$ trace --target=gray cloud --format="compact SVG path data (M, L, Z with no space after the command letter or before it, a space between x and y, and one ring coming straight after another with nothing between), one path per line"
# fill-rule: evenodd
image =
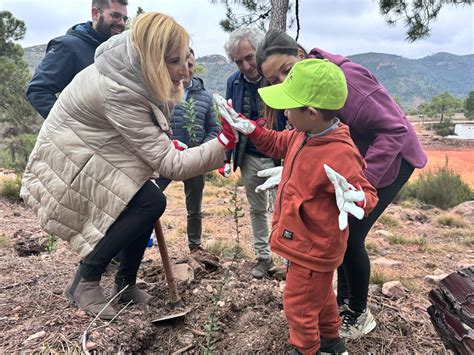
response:
M301 25L300 42L307 48L320 47L326 50L345 55L367 52L382 52L396 54L411 58L417 58L443 51L458 54L473 54L474 32L473 23L474 7L460 7L446 6L441 10L438 20L432 23L432 34L430 38L412 43L405 42L405 30L401 24L391 27L387 26L379 13L377 1L357 0L303 0L301 4ZM223 45L229 36L219 28L218 21L225 17L223 5L211 5L208 0L129 0L129 15L134 15L139 5L147 11L159 11L171 15L190 32L193 46L199 56L210 54L224 54ZM20 43L24 46L46 43L52 38L64 34L67 29L76 23L83 22L90 19L90 1L74 0L53 3L40 0L0 0L0 8L10 11L19 19L25 21L28 29L26 37ZM289 33L295 35L295 29L290 29Z

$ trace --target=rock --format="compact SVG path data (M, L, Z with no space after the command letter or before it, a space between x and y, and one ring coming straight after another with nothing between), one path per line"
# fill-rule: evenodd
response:
M225 306L225 302L223 301L218 301L217 304L217 306L221 307L221 308Z
M222 264L223 269L228 269L232 267L235 262L232 261L228 261L223 263Z
M382 249L388 249L390 247L390 243L388 242L384 239L380 238L375 238L374 241L378 247L380 247Z
M91 341L87 341L85 346L87 350L93 350L97 348L97 344Z
M97 331L93 331L90 335L90 339L95 340L99 339L100 337L100 333Z
M172 269L173 275L176 281L188 284L192 282L194 279L194 272L192 268L186 263L187 264L177 264L172 266Z
M457 206L451 209L451 212L461 216L465 219L472 225L474 225L474 200L470 200L472 201L468 201L464 202Z
M388 297L393 298L401 298L406 296L407 295L407 291L399 281L391 281L383 284L382 289L382 294L383 294Z
M385 230L376 230L375 233L375 235L385 237L389 237L393 236L393 233L390 232Z
M369 291L368 289L369 295L373 295L380 294L382 290L382 286L377 284L373 284L369 285Z
M468 268L469 267L474 266L474 264L471 260L465 259L461 259L457 264L457 268L460 269Z
M446 273L442 270L440 269L435 269L433 273L436 275L441 275Z
M46 332L44 331L40 331L28 337L26 340L28 342L43 338L44 337L46 336Z
M376 259L371 263L374 265L378 265L384 267L394 267L402 265L402 262L386 258L382 257Z
M214 290L212 286L211 285L207 285L206 290L208 291L206 292L213 293Z
M191 292L195 295L197 295L200 291L200 289L198 288L196 288Z
M449 275L449 273L444 273L446 274L429 275L425 276L424 281L428 283L435 284L436 284L443 279Z
M85 311L81 309L80 309L76 311L75 314L77 317L82 318L86 318L88 317Z

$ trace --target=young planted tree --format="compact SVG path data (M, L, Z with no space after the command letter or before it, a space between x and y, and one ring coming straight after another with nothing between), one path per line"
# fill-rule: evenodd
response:
M14 42L23 38L26 32L26 27L23 21L17 20L9 11L2 11L0 14L0 97L2 98L0 102L0 118L2 142L6 145L0 148L8 150L9 162L3 162L7 167L22 170L26 163L29 154L34 144L35 136L41 121L32 107L27 101L25 95L27 85L31 77L26 63L23 58L23 48Z

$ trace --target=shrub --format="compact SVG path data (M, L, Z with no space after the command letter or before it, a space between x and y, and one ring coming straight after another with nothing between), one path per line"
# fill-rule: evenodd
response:
M470 200L474 197L471 189L461 178L461 176L448 167L448 158L446 158L445 166L437 168L434 172L430 171L422 172L417 180L410 186L412 197L413 197L425 203L431 204L443 209L447 209L455 206L463 202Z
M384 225L384 226L391 227L395 227L399 226L400 223L399 220L385 213L379 217L378 221Z
M16 202L20 200L21 179L21 175L18 174L15 180L4 180L1 185L0 188L0 195L6 198L10 201L12 202Z
M370 279L370 284L373 284L382 285L387 282L389 281L389 280L386 275L382 272L378 270L375 270L371 272Z
M467 222L463 219L460 217L448 214L447 214L440 216L437 220L438 224L443 225L448 227L461 228L467 228L468 226Z
M444 137L449 135L453 135L454 133L454 125L450 119L446 119L446 120L440 123L434 124L433 127L435 131L436 134Z

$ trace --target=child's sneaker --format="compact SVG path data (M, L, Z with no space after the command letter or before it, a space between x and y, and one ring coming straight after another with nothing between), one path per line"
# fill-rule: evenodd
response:
M349 307L347 310L342 313L342 325L340 331L342 337L353 339L357 339L370 332L376 327L376 322L369 309L367 308L361 313L352 311Z
M348 352L343 338L339 337L335 339L325 339L321 338L320 348L317 354L325 355L329 354L338 355L348 355Z

